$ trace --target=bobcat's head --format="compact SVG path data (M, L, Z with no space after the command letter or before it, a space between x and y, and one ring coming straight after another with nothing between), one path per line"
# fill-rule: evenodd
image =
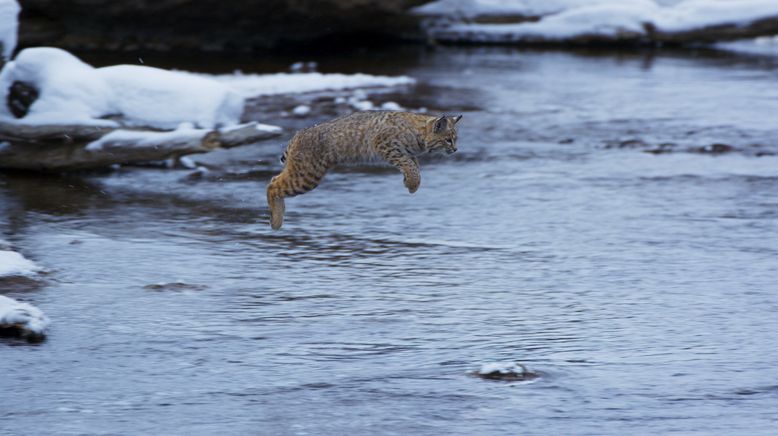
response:
M448 155L457 151L456 142L457 139L456 124L462 117L461 115L451 117L446 115L430 120L427 124L425 135L425 145L428 152L445 151Z

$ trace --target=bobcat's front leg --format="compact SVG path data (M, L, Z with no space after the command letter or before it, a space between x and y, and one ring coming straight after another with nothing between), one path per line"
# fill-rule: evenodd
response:
M384 156L388 162L403 172L404 180L404 184L410 193L415 193L419 187L421 179L419 164L415 157L409 156L404 154L398 150L392 150Z

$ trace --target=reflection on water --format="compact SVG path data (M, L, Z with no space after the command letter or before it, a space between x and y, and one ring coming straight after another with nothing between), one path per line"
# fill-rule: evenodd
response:
M355 168L332 172L314 192L289 200L284 231L269 231L263 188L275 171L280 142L241 148L199 158L213 168L199 177L182 170L123 169L115 172L44 176L0 175L0 233L51 273L38 280L0 284L10 295L34 302L54 320L50 340L33 348L6 341L0 351L0 430L14 434L153 433L376 434L615 434L679 432L769 434L774 430L778 297L776 293L778 156L752 157L751 144L775 152L776 68L771 62L706 53L658 53L644 55L453 49L416 52L393 67L363 61L380 73L407 73L422 80L418 93L391 96L406 106L464 110L457 156L423 162L422 189L408 196L398 172ZM484 362L517 360L543 375L531 383L496 383L468 376ZM652 155L639 147L609 147L628 140L680 144L672 153ZM725 140L736 150L716 156L683 151ZM266 121L274 106L260 103L255 116Z

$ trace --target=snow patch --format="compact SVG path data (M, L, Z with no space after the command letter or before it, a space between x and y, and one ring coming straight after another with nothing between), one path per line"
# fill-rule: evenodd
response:
M399 111L403 110L402 106L401 106L397 103L393 101L388 101L381 104L381 110Z
M8 250L0 250L0 277L7 276L20 276L31 275L43 269L33 262L27 259L19 253Z
M89 151L100 151L108 148L108 144L121 144L123 148L128 144L132 144L137 147L152 147L162 143L170 142L193 141L199 141L211 131L208 129L198 129L187 123L182 123L176 130L162 132L152 131L128 130L121 129L110 132L98 139L88 144L85 149Z
M283 129L281 127L273 125L259 123L255 123L254 127L257 131L270 133L274 134L278 134L282 133ZM233 128L224 128L219 131L224 132L231 130Z
M250 74L236 73L226 75L210 75L198 74L212 79L229 86L245 98L272 95L302 93L320 91L330 91L372 87L390 87L415 84L415 80L406 76L391 77L387 76L377 76L359 73L350 75L335 73L324 74L316 72L303 73Z
M20 9L18 3L14 0L0 0L0 45L2 45L2 52L0 52L0 58L9 59L16 45L17 40L18 16Z
M768 36L745 40L741 40L729 42L724 42L715 44L714 47L718 49L748 54L763 55L778 56L778 35L774 36Z
M0 328L5 329L17 329L25 336L43 336L50 323L50 321L42 311L36 307L30 304L18 301L0 294Z
M292 109L292 114L298 117L304 117L311 113L311 107L306 105L299 105Z

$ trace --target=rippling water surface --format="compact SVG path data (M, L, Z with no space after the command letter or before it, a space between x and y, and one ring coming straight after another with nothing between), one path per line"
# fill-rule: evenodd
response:
M55 321L48 341L33 346L7 339L0 343L0 432L10 434L538 434L775 434L778 400L778 166L777 152L778 64L774 59L705 53L572 53L456 48L364 54L363 58L319 59L323 69L411 75L421 81L418 87L372 96L434 111L463 114L457 155L422 163L422 188L411 197L402 186L402 176L393 170L354 168L331 173L316 191L287 201L287 222L280 233L269 230L263 194L284 139L199 158L215 166L204 176L185 170L132 169L65 176L0 175L0 230L7 240L50 272L34 282L0 282L9 295L37 304ZM482 362L518 360L542 375L529 383L499 383L469 376ZM277 101L254 101L256 117L274 123ZM325 107L314 119L283 121L295 128L330 116ZM736 150L720 154L705 152L718 142Z

